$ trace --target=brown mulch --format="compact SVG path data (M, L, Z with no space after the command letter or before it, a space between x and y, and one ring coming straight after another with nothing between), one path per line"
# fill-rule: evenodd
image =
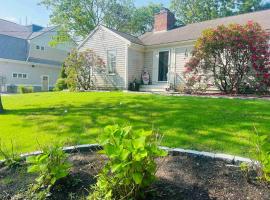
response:
M183 200L226 200L224 199L237 200L247 199L254 200L270 200L270 186L256 181L255 176L248 181L238 166L229 165L222 161L213 160L209 158L196 157L184 155L178 155L176 156L169 156L157 160L159 168L157 174L158 179L145 193L145 199L150 200ZM73 165L70 176L64 179L59 181L53 189L51 199L59 200L74 199L80 199L87 196L91 185L95 183L95 177L106 161L106 157L91 153L78 153L69 155ZM34 181L35 176L26 172L26 165L19 168L11 170L5 167L0 168L0 199L20 199L20 194L27 189L27 186Z

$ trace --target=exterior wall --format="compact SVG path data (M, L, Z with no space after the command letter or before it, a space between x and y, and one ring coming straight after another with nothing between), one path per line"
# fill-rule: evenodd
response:
M59 66L53 66L35 65L35 67L31 67L33 65L25 62L16 62L4 61L0 61L0 75L5 81L4 80L5 86L5 90L21 85L28 86L33 86L37 88L41 88L42 84L41 79L42 75L48 75L49 77L49 88L53 88L56 82L61 69L61 67ZM25 73L28 75L27 79L23 79L13 78L12 75L14 73ZM3 87L1 87L3 92Z
M107 67L107 50L116 50L116 73L112 74L104 73L95 73L94 75L96 79L96 87L105 89L112 88L117 88L122 89L127 87L126 78L127 78L126 69L127 60L126 55L128 55L128 51L127 44L125 41L118 37L114 34L102 27L99 27L93 35L89 38L85 42L79 49L79 51L84 51L88 49L93 50L104 62Z
M141 75L143 71L144 61L144 53L138 50L133 49L129 48L128 51L128 83L130 83L134 81L135 79L140 82L141 82Z
M190 42L189 43L166 45L159 46L153 47L147 47L145 52L144 59L144 65L147 69L150 75L150 77L152 84L159 84L159 82L157 82L158 66L159 52L162 51L168 51L170 52L169 61L168 78L168 82L172 84L179 84L179 83L184 81L183 79L183 75L185 63L189 60L191 54L190 54L193 48L193 44L194 43Z
M153 51L146 51L144 54L144 67L149 74L150 76L150 83L152 82L153 68Z
M66 57L70 51L74 46L73 44L69 43L57 45L56 47L51 47L49 44L49 43L55 35L57 33L54 31L46 33L45 33L29 41L29 57L34 58L45 60L61 62L63 62ZM35 49L37 45L45 47L44 48L44 50L39 49Z
M18 38L8 36L0 34L0 58L10 59L21 60L26 60L27 49L28 45L26 40Z
M183 75L185 65L189 60L191 56L192 46L188 46L186 47L179 47L175 48L175 70L174 70L176 74L176 84L184 82Z

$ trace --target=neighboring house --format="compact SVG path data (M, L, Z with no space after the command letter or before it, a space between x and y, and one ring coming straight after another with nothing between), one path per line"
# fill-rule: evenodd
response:
M49 46L49 43L57 32L57 27L46 27L46 28L36 25L23 26L15 23L0 19L0 92L17 92L17 88L19 85L26 86L32 86L35 91L47 91L52 89L57 79L63 62L72 47L76 47L74 43L61 44L54 48Z
M174 88L178 84L183 81L183 73L185 64L189 59L195 42L204 29L217 27L222 24L227 25L231 23L245 24L250 20L257 22L266 30L270 30L270 10L256 12L211 20L203 22L191 24L176 28L174 27L175 21L174 15L167 9L162 9L155 17L154 30L143 35L137 38L128 34L119 32L99 25L78 47L79 51L83 51L89 48L96 52L104 61L107 67L107 72L102 74L95 74L97 82L96 83L97 87L115 87L123 89L127 89L130 83L136 80L141 82L141 76L144 71L148 72L150 76L150 84L142 86L140 90L147 91L162 91L170 87Z

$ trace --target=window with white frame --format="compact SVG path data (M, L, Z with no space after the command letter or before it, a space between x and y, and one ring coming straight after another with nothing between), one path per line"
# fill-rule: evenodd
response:
M107 53L107 61L108 73L110 74L114 74L116 71L116 50L108 50Z
M12 77L14 78L23 79L27 79L28 78L28 74L24 73L12 73Z

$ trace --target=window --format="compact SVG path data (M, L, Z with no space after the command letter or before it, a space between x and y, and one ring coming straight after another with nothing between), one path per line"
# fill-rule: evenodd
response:
M12 77L14 78L23 79L27 79L28 78L28 74L24 73L12 73Z
M39 44L38 46L37 44L36 49L38 49L39 51L40 47Z
M107 61L108 73L110 74L114 74L116 71L116 50L108 50L107 53Z
M44 46L41 46L41 50L44 51L45 47L44 49Z

